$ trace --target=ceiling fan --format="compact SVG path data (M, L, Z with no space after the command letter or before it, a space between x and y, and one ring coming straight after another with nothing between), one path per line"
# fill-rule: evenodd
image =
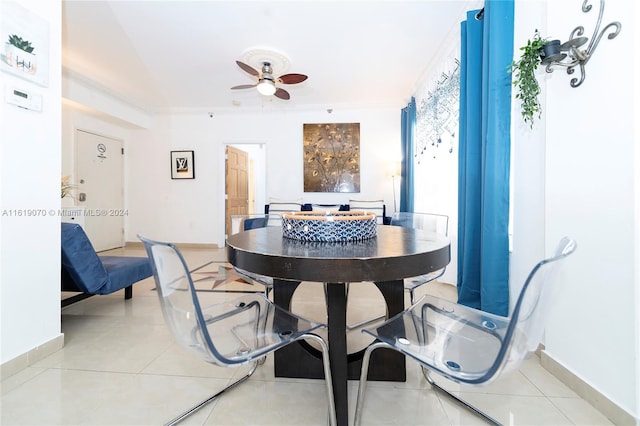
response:
M253 76L258 77L258 81L254 84L248 84L235 86L230 89L244 89L256 87L259 92L266 96L273 95L281 99L286 100L290 100L290 94L285 90L276 86L277 83L282 84L296 84L305 81L308 77L307 75L294 73L286 74L278 77L274 77L272 68L270 62L263 62L261 72L246 64L240 61L236 61L237 65L246 72Z

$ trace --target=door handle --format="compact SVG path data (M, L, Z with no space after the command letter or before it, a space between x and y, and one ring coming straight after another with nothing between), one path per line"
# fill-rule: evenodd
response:
M81 192L81 193L78 194L78 201L82 202L86 201L86 193Z

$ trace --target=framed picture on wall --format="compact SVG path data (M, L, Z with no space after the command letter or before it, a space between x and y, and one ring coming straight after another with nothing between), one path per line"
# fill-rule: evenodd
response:
M24 8L15 2L3 2L0 6L0 36L4 45L0 53L0 70L9 73L47 88L49 84L49 25L47 21Z
M191 151L171 151L171 179L195 179L194 160L194 151L190 150Z
M332 192L353 193L360 192L360 123L313 123L303 125L303 132L304 192Z

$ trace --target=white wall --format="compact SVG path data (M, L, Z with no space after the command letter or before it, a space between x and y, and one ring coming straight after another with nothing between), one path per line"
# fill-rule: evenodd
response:
M266 143L266 170L267 198L298 199L311 203L348 203L348 199L384 199L389 209L393 204L392 181L385 173L387 159L399 157L400 146L400 109L355 109L340 111L336 110L331 114L320 110L282 113L215 113L212 119L206 114L170 114L157 117L154 125L149 130L133 130L128 142L129 160L133 166L127 176L129 219L126 241L135 241L137 233L176 242L224 244L224 144L249 143ZM361 145L361 193L303 193L302 124L319 122L359 122ZM171 180L169 172L169 154L170 150L195 150L195 180Z
M60 207L61 152L60 147L61 98L60 94L61 14L61 3L33 0L22 0L19 4L49 23L49 86L44 87L3 72L0 76L2 85L12 84L43 96L43 112L34 112L3 103L0 107L2 137L0 161L1 166L0 235L0 313L2 344L0 362L4 363L60 337L60 219L57 212ZM44 216L28 216L27 210Z
M640 406L637 381L639 374L638 340L640 333L636 312L640 282L637 267L640 251L637 238L640 219L638 208L639 189L634 169L639 168L634 139L633 98L634 71L632 59L634 32L634 2L611 0L605 4L604 25L616 19L622 22L622 33L614 40L603 39L586 68L586 81L578 88L569 87L569 77L561 70L542 77L544 119L535 125L537 129L532 134L521 126L514 125L514 145L517 151L516 172L516 219L514 256L522 265L543 248L548 256L561 236L570 235L578 241L578 251L568 261L562 289L546 330L546 352L556 361L635 417L640 415ZM594 27L599 2L591 2L595 9L588 14L580 12L582 1L516 2L516 51L537 27L544 37L565 39L577 25L584 25L589 38ZM544 191L539 187L544 175Z

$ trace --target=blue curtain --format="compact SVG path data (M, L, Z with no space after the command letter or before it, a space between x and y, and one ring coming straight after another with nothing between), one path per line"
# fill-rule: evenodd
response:
M401 147L402 151L401 174L400 197L400 211L405 212L414 212L414 206L414 138L416 122L416 106L415 99L413 96L407 107L403 108L401 112Z
M459 151L458 248L458 299L459 303L499 315L508 316L509 304L509 247L508 232L509 208L511 77L508 68L513 59L513 0L487 0L482 11L477 10L468 12L466 21L461 23L461 61Z

